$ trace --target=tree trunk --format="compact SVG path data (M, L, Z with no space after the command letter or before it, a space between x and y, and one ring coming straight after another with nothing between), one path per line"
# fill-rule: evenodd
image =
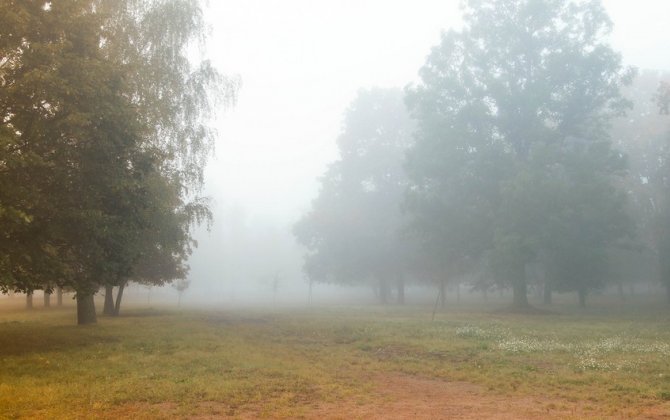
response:
M585 288L581 288L578 290L579 306L581 308L585 308L586 306L586 301L587 291Z
M33 294L34 293L30 292L26 294L26 309L30 310L33 309Z
M124 289L126 284L126 282L122 282L124 283L121 283L118 290L115 304L113 314L113 316L119 316L121 303Z
M524 277L520 274L513 282L513 306L516 308L525 308L529 306L527 294L527 285Z
M547 305L552 304L552 292L551 285L547 282L544 283L543 292L543 303Z
M113 316L115 311L113 292L113 286L109 285L105 285L105 297L103 311L103 316Z
M51 292L49 292L46 290L45 289L43 296L44 306L45 308L49 308L51 305L50 306L51 298Z
M62 287L58 287L56 288L57 296L57 306L60 307L62 306L63 302L63 291Z
M443 277L442 279L441 277L439 285L440 308L443 309L446 307L446 281Z
M83 295L77 291L76 297L77 305L77 317L78 325L94 324L97 323L97 318L95 309L94 296L93 294Z
M405 291L404 278L402 274L398 274L397 283L397 293L398 291L397 302L398 304L403 305L405 302Z
M381 304L387 304L390 292L390 289L385 277L380 275L379 280L379 300Z

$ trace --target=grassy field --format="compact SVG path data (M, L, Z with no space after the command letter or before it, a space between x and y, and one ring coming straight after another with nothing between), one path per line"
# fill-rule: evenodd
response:
M571 311L529 315L512 314L481 308L453 307L430 321L430 307L342 307L230 311L127 308L122 318L100 318L97 326L73 326L73 308L23 310L0 303L0 418L184 418L255 417L323 418L490 417L583 418L634 417L663 418L670 415L670 310L662 306L595 307L586 312Z

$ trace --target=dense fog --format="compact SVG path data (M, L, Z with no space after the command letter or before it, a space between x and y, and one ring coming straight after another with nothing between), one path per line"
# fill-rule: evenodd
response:
M438 44L442 32L463 27L462 12L458 1L386 2L339 2L327 5L306 1L274 3L237 1L211 3L207 18L212 30L207 53L225 73L240 75L242 83L235 106L218 114L216 156L207 164L205 193L213 199L214 222L209 233L202 226L196 235L199 245L190 260L192 282L184 297L188 303L201 299L222 303L243 302L268 302L275 294L287 301L306 302L309 282L302 269L305 249L296 243L292 230L295 223L308 211L320 188L320 180L330 164L338 158L337 140L344 128L345 113L361 88L402 88L418 81L418 73L432 47ZM606 1L602 2L614 25L608 38L613 49L621 53L624 65L641 69L638 78L644 78L645 71L670 69L670 58L663 52L670 39L664 23L670 7L662 2ZM314 291L326 297L340 293L351 298L352 292L372 295L370 286L340 288L316 283ZM637 99L633 113L642 108L660 118L651 100ZM651 96L657 87L655 79L647 89L646 96ZM659 285L649 279L651 289Z

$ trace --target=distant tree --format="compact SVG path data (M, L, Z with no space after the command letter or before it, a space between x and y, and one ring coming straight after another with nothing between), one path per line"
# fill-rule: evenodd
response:
M660 110L660 113L666 115L670 114L670 81L667 80L667 74L665 80L661 80L659 85L657 94L655 97Z
M667 144L670 139L670 123L663 138L663 142L659 144L656 163L657 171L652 179L655 189L659 193L652 199L656 209L654 222L655 234L654 238L658 257L661 282L666 286L667 297L667 301L670 305L670 149ZM667 117L670 104L670 83L666 81L661 83L658 90L657 99L661 114Z
M181 301L183 294L188 288L190 285L190 280L184 279L179 279L172 284L172 285L175 290L177 290L178 294L178 306L180 306L181 305Z
M321 190L311 209L294 227L296 237L308 250L305 262L305 270L311 280L353 285L374 277L379 300L384 303L388 301L392 284L397 285L400 299L404 297L403 276L407 266L407 244L400 236L403 219L400 205L407 183L402 165L405 152L411 142L412 124L404 105L402 91L397 89L361 90L346 114L343 133L337 140L341 158L331 165L321 180Z
M628 82L633 73L622 70L620 57L603 41L612 25L598 1L575 2L566 0L472 0L466 3L464 29L443 34L441 43L433 49L420 73L421 83L408 91L408 103L418 122L417 142L410 152L407 166L411 182L408 206L416 225L447 266L459 268L488 255L492 272L498 282L512 286L515 307L528 306L525 266L537 260L540 250L553 251L555 259L562 248L553 238L556 228L567 237L566 228L588 224L593 213L578 201L589 189L617 206L613 213L619 214L619 193L612 188L613 178L621 168L621 157L608 146L608 121L625 110L629 104L619 95L619 87ZM591 229L606 228L607 233L598 231L598 248L610 243L626 230L623 225L611 230L606 223ZM590 278L589 269L570 275L582 282ZM581 187L583 179L593 184Z
M668 157L668 136L670 129L670 121L659 106L659 88L663 90L663 81L670 80L670 73L647 70L642 70L631 85L623 90L623 94L633 102L634 106L625 117L617 118L613 121L611 133L614 144L626 154L629 168L628 174L622 181L622 188L628 192L628 212L636 222L637 230L634 240L627 249L614 251L618 258L611 259L612 266L611 275L619 284L620 292L623 296L623 284L627 283L632 287L635 281L655 281L659 280L658 248L662 234L663 206L667 192L665 167Z

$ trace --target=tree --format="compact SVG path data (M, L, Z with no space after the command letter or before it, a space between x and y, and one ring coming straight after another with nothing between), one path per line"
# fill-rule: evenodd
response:
M443 34L441 43L433 49L420 73L421 83L409 89L408 103L419 124L416 143L410 152L407 166L411 182L408 207L427 241L440 250L437 254L449 265L457 266L489 256L493 273L498 281L512 286L515 307L528 307L525 266L537 259L540 251L555 246L547 226L566 226L571 217L558 211L580 212L570 206L580 194L579 180L598 177L600 193L618 204L616 191L610 188L621 158L608 146L608 121L629 105L619 94L619 87L628 82L633 73L622 69L620 57L603 41L612 24L597 1L577 2L562 0L472 0L467 2L464 29ZM558 208L547 204L555 201L545 188L555 181L548 173L562 174L553 188L566 190ZM590 174L569 173L588 166L568 162L583 159L596 158ZM607 243L617 238L613 235L604 235ZM550 223L557 215L563 222L556 224ZM583 223L590 219L582 213Z
M663 114L663 107L659 101L662 97L663 81L670 80L670 73L647 70L642 70L631 85L623 90L623 94L635 104L633 108L625 117L614 119L611 133L614 144L626 154L629 166L628 174L623 180L623 189L628 191L628 212L635 221L637 228L634 240L627 249L617 251L617 257L611 262L616 266L610 275L618 279L620 295L623 295L623 283L629 283L632 288L633 282L642 280L653 281L659 279L659 250L660 240L663 235L664 201L667 193L665 168L668 154L668 131L670 127L667 116Z
M405 174L402 168L403 156L411 140L412 125L403 102L402 90L394 89L380 89L360 90L346 114L343 134L337 139L341 158L331 165L321 180L321 190L311 209L295 226L294 232L299 242L308 248L304 268L310 279L340 283L358 283L369 278L375 278L377 294L381 302L386 303L389 298L392 281L398 286L399 299L403 299L403 273L406 269L407 246L399 234L403 223L400 205L406 184Z
M201 199L190 203L184 203L178 192L180 188L159 173L155 173L145 180L146 193L144 203L145 207L141 217L144 222L134 242L136 257L131 270L124 276L116 279L112 282L105 284L105 303L103 311L104 315L119 316L124 289L129 280L146 285L161 285L186 278L189 268L186 262L196 244L189 233L192 225L210 221L212 217L205 200ZM118 286L116 298L113 293L114 286Z
M180 279L173 283L173 286L178 293L178 306L180 306L183 293L187 290L190 285L190 280L182 279Z
M665 285L666 289L667 302L670 304L670 183L669 179L670 165L670 155L667 142L670 137L667 130L658 151L657 169L652 180L659 194L655 196L653 202L656 206L656 212L654 220L655 236L654 236L658 257L661 282ZM670 83L664 80L659 86L656 98L661 114L667 117L669 112L670 100Z
M163 178L173 188L172 211L193 216L191 203L202 204L196 195L202 182L203 163L211 150L212 136L205 123L219 85L230 88L222 93L234 93L235 83L224 81L206 61L196 68L187 57L192 41L203 37L202 11L194 0L141 1L81 0L55 3L35 0L19 3L2 1L3 24L0 105L0 143L7 155L0 169L0 185L22 185L3 192L0 223L8 227L0 265L2 290L32 290L55 279L59 286L68 285L76 291L80 323L96 322L93 295L101 284L122 285L151 246L140 235L155 228L150 219L165 207L147 198L154 192L150 180ZM182 247L182 255L191 243L187 227L184 232L188 239L168 248Z

